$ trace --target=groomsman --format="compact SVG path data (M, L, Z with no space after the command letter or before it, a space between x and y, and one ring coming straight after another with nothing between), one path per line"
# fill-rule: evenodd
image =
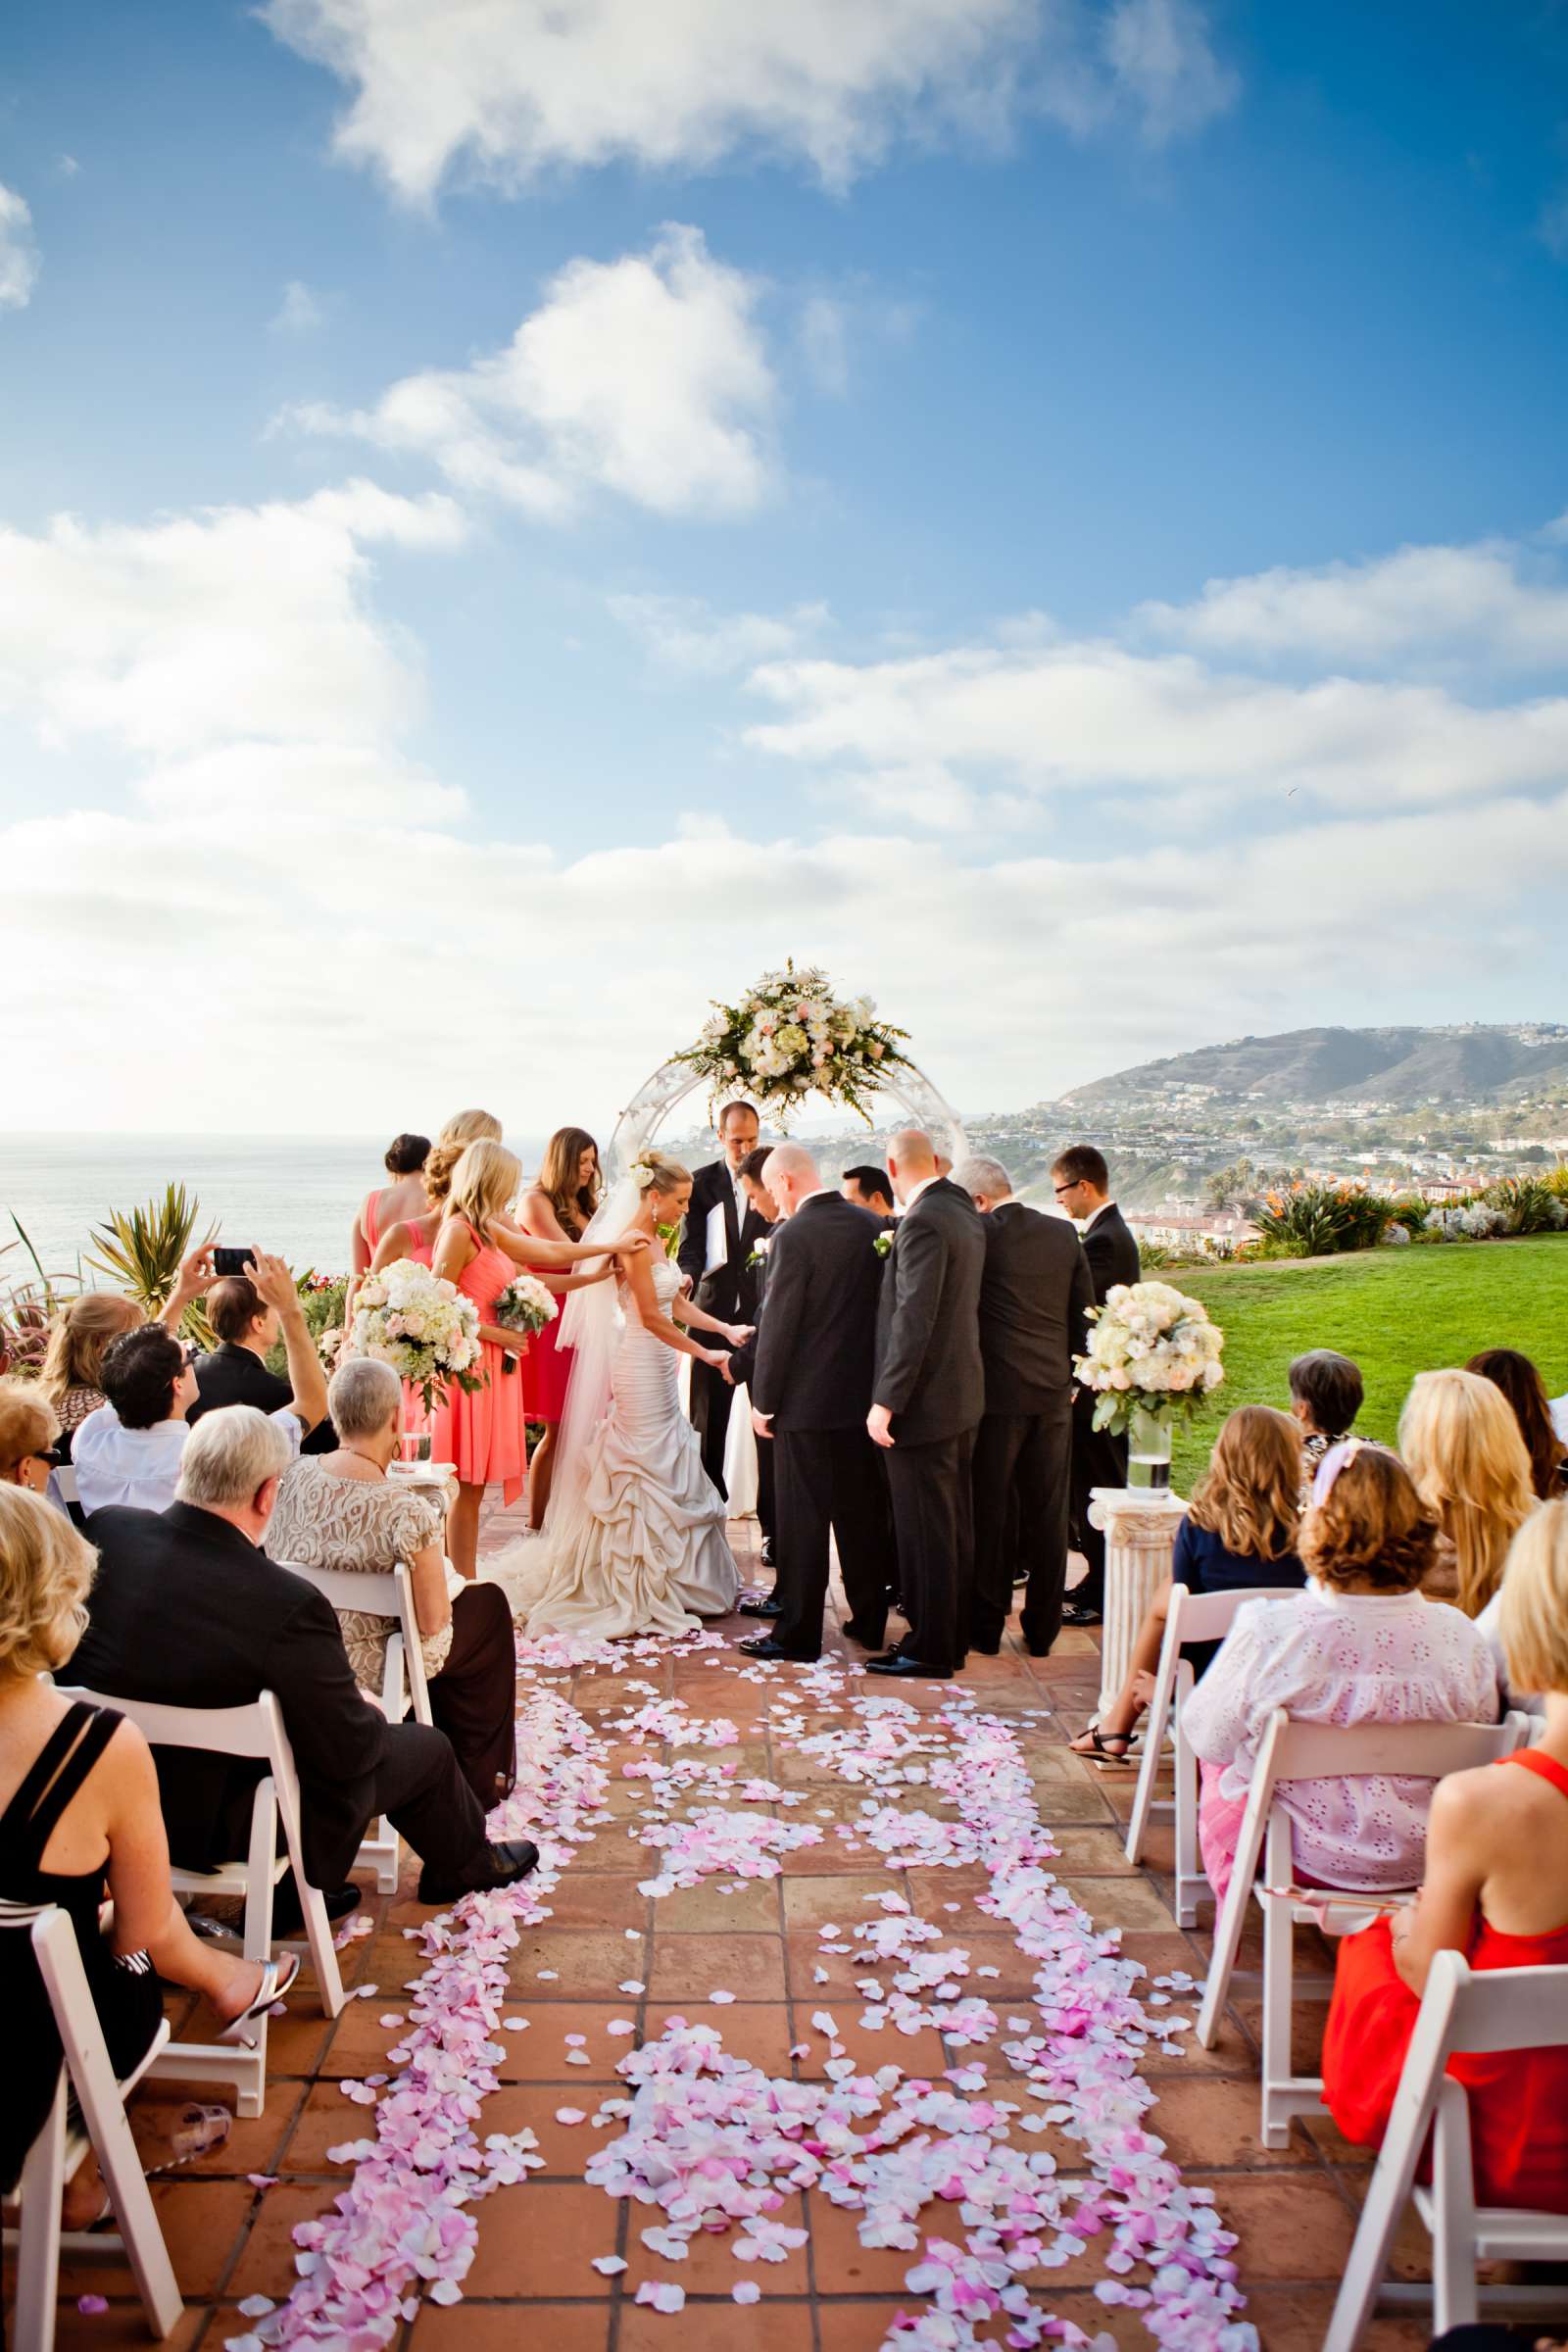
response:
M865 1208L875 1215L884 1229L890 1228L895 1221L895 1205L890 1180L883 1169L868 1162L843 1170L841 1188L845 1199Z
M982 1223L968 1195L940 1173L930 1136L913 1128L897 1135L888 1151L889 1171L903 1211L887 1258L879 1309L874 1399L866 1424L873 1441L885 1449L907 1636L884 1657L868 1661L868 1673L948 1678L961 1666L967 1645L973 1568L971 1455L986 1397L977 1316L986 1250Z
M767 1253L780 1214L779 1205L767 1186L765 1171L773 1148L763 1145L751 1152L741 1169L742 1185L751 1208L765 1221L767 1231L748 1254L762 1261L755 1268L757 1295L754 1323L760 1326L766 1302L768 1267ZM760 1555L762 1565L775 1566L775 1448L759 1444L757 1514L761 1537ZM755 1376L758 1332L755 1328L751 1340L730 1354L723 1376L733 1388L751 1389ZM771 1616L777 1612L769 1600L742 1603L743 1613Z
M816 1162L801 1145L774 1146L767 1162L767 1186L783 1211L768 1250L766 1307L756 1342L753 1416L761 1451L775 1452L778 1607L771 1634L740 1645L752 1656L810 1660L819 1656L829 1575L829 1536L834 1537L852 1617L845 1631L869 1649L884 1640L889 1564L876 1456L867 1435L881 1281L875 1219L823 1186Z
M723 1157L697 1169L678 1252L679 1269L688 1277L695 1302L725 1323L756 1321L757 1274L746 1264L757 1243L769 1230L747 1199L742 1176L743 1163L758 1145L760 1124L755 1107L747 1102L728 1102L719 1115L718 1129ZM694 1360L691 1371L690 1415L699 1437L703 1466L721 1496L727 1496L723 1466L733 1389L718 1370Z
M1068 1553L1073 1445L1073 1359L1094 1296L1088 1262L1072 1225L1015 1200L1006 1170L994 1159L976 1157L955 1172L983 1217L986 1253L979 1311L980 1342L985 1373L985 1413L974 1445L975 1575L970 1646L997 1655L1017 1582L1027 1583L1020 1623L1031 1653L1049 1653L1059 1629Z
M1111 1288L1139 1281L1141 1268L1138 1245L1109 1193L1109 1175L1104 1156L1093 1146L1079 1145L1064 1151L1052 1170L1057 1205L1078 1225L1092 1280L1095 1305L1103 1305ZM1128 1443L1126 1435L1093 1429L1094 1394L1080 1387L1075 1393L1072 1515L1077 1541L1089 1563L1089 1573L1062 1608L1062 1623L1078 1627L1100 1625L1103 1608L1104 1536L1088 1522L1090 1491L1096 1486L1124 1487L1128 1470ZM1074 1346L1080 1354L1087 1348L1088 1321Z

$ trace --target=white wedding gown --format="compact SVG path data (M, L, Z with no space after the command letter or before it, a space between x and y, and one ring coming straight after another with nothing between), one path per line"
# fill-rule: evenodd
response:
M526 1634L561 1633L607 1640L648 1634L680 1636L702 1617L728 1614L740 1591L740 1574L725 1538L726 1505L703 1469L697 1437L680 1406L678 1378L681 1355L644 1328L622 1295L622 1318L612 1363L610 1406L589 1439L581 1467L580 1495L559 1525L523 1541L485 1564L485 1576L504 1585ZM659 1254L651 1268L660 1308L666 1320L679 1290L679 1272L669 1259Z

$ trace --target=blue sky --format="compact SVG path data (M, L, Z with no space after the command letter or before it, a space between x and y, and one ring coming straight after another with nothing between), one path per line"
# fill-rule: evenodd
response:
M873 992L966 1108L1022 1102L1149 1053L1305 1020L1552 1017L1561 1009L1560 890L1568 731L1562 386L1568 347L1568 13L1560 5L1284 9L1154 0L800 0L782 33L734 0L679 0L653 22L629 0L498 0L486 10L354 0L53 10L21 0L0 67L0 827L52 985L24 1018L31 1124L169 1124L148 1088L199 1085L216 1124L244 1127L245 1069L298 1095L302 1127L375 1125L394 1108L378 1052L390 1004L420 1093L480 1092L499 1059L530 1129L609 1108L700 1021L707 998L792 951ZM103 1054L90 1036L106 986L132 1009L136 1043ZM84 1016L82 1058L61 1071L58 1021Z

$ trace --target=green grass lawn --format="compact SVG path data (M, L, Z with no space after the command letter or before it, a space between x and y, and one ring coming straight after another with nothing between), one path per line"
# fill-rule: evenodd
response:
M1290 1403L1286 1370L1293 1357L1314 1347L1334 1348L1361 1365L1367 1399L1357 1426L1361 1434L1389 1441L1395 1438L1400 1406L1416 1371L1460 1364L1484 1347L1507 1346L1522 1349L1538 1363L1553 1396L1568 1390L1568 1235L1508 1242L1373 1250L1323 1261L1178 1269L1152 1275L1200 1299L1225 1332L1226 1383L1189 1428L1176 1433L1174 1482L1184 1494L1204 1464L1216 1430L1227 1411L1247 1402Z

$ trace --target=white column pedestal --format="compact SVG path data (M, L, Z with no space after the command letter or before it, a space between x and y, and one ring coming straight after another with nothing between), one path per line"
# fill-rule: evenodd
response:
M1169 1489L1096 1488L1090 1493L1089 1519L1106 1538L1102 1660L1102 1685L1098 1710L1102 1715L1116 1697L1127 1675L1136 1638L1155 1590L1170 1572L1176 1531L1187 1505Z

